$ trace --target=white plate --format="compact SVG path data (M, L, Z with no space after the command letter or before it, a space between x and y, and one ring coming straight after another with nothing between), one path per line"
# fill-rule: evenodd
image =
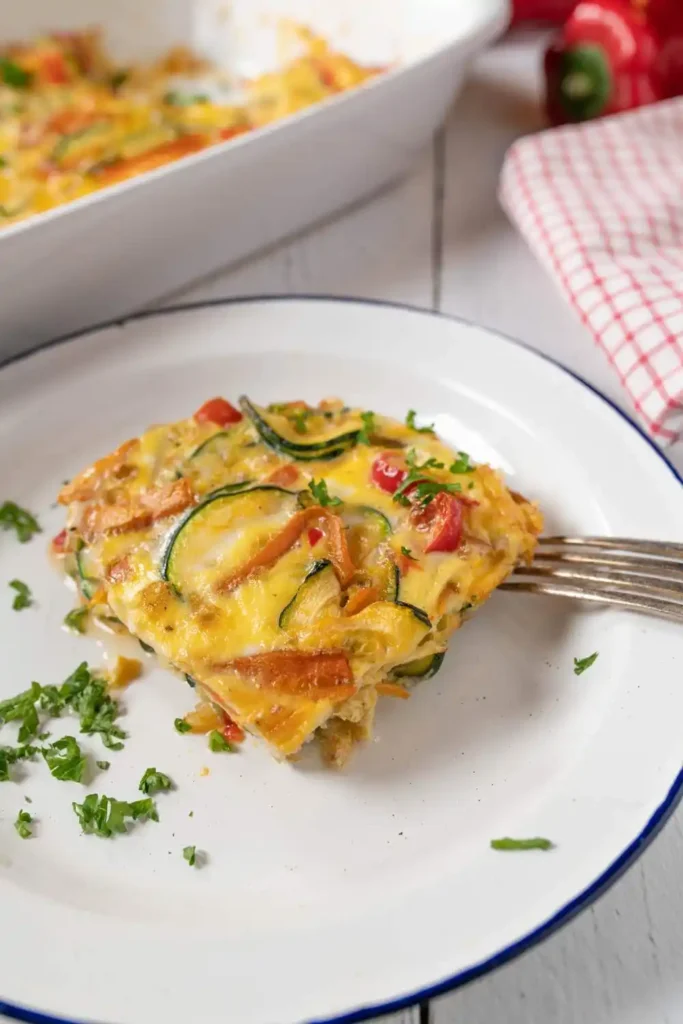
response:
M113 1024L225 1024L288 1024L321 1019L358 1020L462 983L527 947L596 896L642 848L674 806L681 786L682 629L617 611L590 612L554 599L498 594L458 636L439 676L419 688L408 706L387 701L378 717L376 737L341 775L323 770L312 758L299 766L277 764L253 743L234 756L209 755L204 739L176 735L172 720L193 705L189 690L149 662L147 677L126 691L128 741L99 790L131 799L143 770L152 764L176 779L177 791L159 798L161 821L109 842L81 835L69 803L82 797L82 786L54 781L41 764L29 765L22 782L0 785L0 1010L22 1019L96 1020ZM448 441L504 468L515 488L541 500L550 530L683 540L683 491L673 470L634 427L584 384L531 352L481 328L400 308L339 301L246 301L137 318L44 350L0 371L0 476L3 494L38 512L47 537L62 526L62 512L50 507L61 480L146 425L191 413L206 397L246 391L262 402L284 397L315 399L331 393L399 417L411 406L435 420ZM48 563L42 538L22 546L7 533L0 536L0 623L5 649L0 699L32 681L59 682L83 657L101 664L102 652L93 639L69 636L59 626L72 598ZM498 853L488 848L491 837L545 835L557 844L550 853ZM26 793L39 822L35 839L22 841L11 826ZM5 580L26 579L37 597L37 608L15 613ZM189 870L180 853L190 843L209 853L202 870ZM601 652L591 671L575 677L572 658ZM103 757L98 741L86 739L85 746Z

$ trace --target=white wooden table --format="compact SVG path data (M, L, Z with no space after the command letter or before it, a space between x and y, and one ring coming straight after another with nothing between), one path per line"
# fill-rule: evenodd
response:
M300 238L173 297L173 301L268 293L325 293L395 300L470 318L520 338L577 371L622 405L623 395L606 362L498 208L495 191L503 154L513 138L541 125L537 104L541 41L532 37L506 41L479 61L446 126L409 178L391 191ZM683 1024L683 809L630 871L602 899L549 940L496 973L425 1006L383 1019L388 1024L576 1024ZM683 469L683 450L674 459Z
M505 41L477 63L446 127L403 184L308 234L182 294L182 300L264 293L328 293L395 300L466 317L516 336L580 373L622 406L625 398L606 361L505 218L496 201L496 185L504 151L514 138L541 125L538 103L541 39L531 36ZM398 1024L534 1024L683 1024L683 809L638 862L609 893L548 941L490 976L424 1006L384 1019ZM674 459L683 469L683 450Z

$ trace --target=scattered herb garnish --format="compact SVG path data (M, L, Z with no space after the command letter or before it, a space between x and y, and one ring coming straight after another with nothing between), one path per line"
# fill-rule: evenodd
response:
M63 621L66 626L76 632L81 633L85 632L89 610L88 606L84 605L73 609L66 615Z
M80 731L85 734L100 734L103 743L108 749L119 750L123 748L122 740L126 738L125 732L114 724L120 710L118 702L109 695L105 681L94 675L84 661L60 688L58 694L65 706L73 709L80 718Z
M209 742L208 740L209 749L213 752L233 752L234 748L222 734L216 730L212 730L209 735Z
M359 444L372 445L371 437L375 432L375 414L371 411L362 412L360 417L363 425L358 434L357 440Z
M431 503L436 495L441 492L452 493L458 493L462 491L459 483L448 484L425 478L417 471L411 471L394 495L394 500L405 506L415 503L425 507ZM410 496L405 492L410 489Z
M402 555L411 560L416 561L418 560L412 553L410 549L402 545L400 549Z
M118 90L127 81L130 76L130 72L126 69L117 69L116 71L112 72L109 78L109 82L110 88L114 91Z
M326 481L323 479L317 482L314 479L309 482L308 487L318 504L323 507L331 506L329 507L337 506L342 504L341 500L337 497L331 497L328 492Z
M72 806L84 833L96 835L103 838L112 838L116 833L127 833L127 821L148 820L159 821L156 806L152 799L137 800L131 803L117 800L105 795L89 794L81 804L74 802Z
M0 58L0 80L5 84L11 87L20 89L27 88L31 83L33 76L31 72L27 71L15 62L8 58Z
M580 675L592 666L600 655L597 651L592 654L584 658L574 658L574 675Z
M157 771L155 767L150 767L144 773L138 787L140 791L149 796L157 794L159 792L172 789L172 781L166 774Z
M424 463L420 464L417 461L417 451L412 447L406 454L406 460L409 470L419 471L423 472L430 469L443 469L445 464L434 457L428 457Z
M14 824L15 829L22 839L27 839L33 836L31 825L33 821L33 817L25 810L20 810Z
M42 749L43 756L53 777L61 781L68 781L83 782L86 766L86 760L75 738L70 735L58 740L53 744Z
M16 596L14 597L12 606L14 610L21 610L30 607L32 603L32 597L30 589L27 584L17 579L10 581L9 586L16 591Z
M186 846L183 850L183 857L186 862L191 866L195 866L197 857L196 852L196 846Z
M19 542L24 543L30 540L35 533L41 532L41 528L33 515L12 501L5 501L0 507L0 527L6 530L15 529ZM3 63L0 62L0 69Z
M475 470L475 466L471 462L468 453L459 450L457 460L455 460L449 468L449 472L456 474L463 474L472 472Z
M32 759L38 751L36 747L29 745L24 745L16 747L0 747L0 782L11 781L10 769L11 765L19 761Z
M490 845L492 849L507 851L532 850L541 850L546 851L552 849L554 844L550 840L541 837L537 837L526 839L516 839L505 837L491 840Z
M110 762L105 760L96 760L96 765L99 769L103 771L107 771L110 767Z
M174 726L177 732L181 734L184 734L191 731L191 726L182 718L176 718L174 722Z
M416 432L432 434L435 432L433 424L428 426L418 427L415 422L416 415L417 415L415 410L412 409L408 411L405 422L408 427Z

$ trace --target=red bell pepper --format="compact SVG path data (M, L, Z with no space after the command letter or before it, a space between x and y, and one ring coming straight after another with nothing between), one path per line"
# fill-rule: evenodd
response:
M371 470L371 479L374 484L387 493L395 493L407 477L408 472L402 455L390 451L383 453L374 460Z
M660 38L641 6L624 0L581 0L546 54L545 63L548 115L554 124L584 121L598 116L626 111L658 100L663 96L660 65L661 53Z
M241 421L243 415L223 398L218 397L210 400L205 403L195 412L194 417L197 422L202 423L210 422L222 427Z
M515 25L522 22L537 21L560 24L569 16L578 0L513 0L513 7L512 24Z

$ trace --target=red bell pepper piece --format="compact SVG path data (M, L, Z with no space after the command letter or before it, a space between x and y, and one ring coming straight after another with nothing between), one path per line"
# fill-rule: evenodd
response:
M308 530L308 538L310 546L313 547L322 539L324 535L323 531L316 527L314 527Z
M223 398L218 397L208 401L197 410L194 415L194 419L200 423L210 422L222 427L231 424L238 422L243 418L241 413Z
M578 122L639 107L662 98L662 86L659 65L661 47L658 34L648 20L643 10L627 0L581 0L546 54L545 63L548 114L554 124Z
M378 456L373 463L371 470L371 479L374 484L387 493L395 493L407 477L408 472L405 466L403 457L395 452L387 451Z
M531 21L539 21L560 24L569 16L576 5L577 0L513 0L513 7L512 24Z

